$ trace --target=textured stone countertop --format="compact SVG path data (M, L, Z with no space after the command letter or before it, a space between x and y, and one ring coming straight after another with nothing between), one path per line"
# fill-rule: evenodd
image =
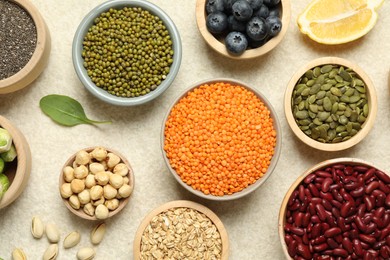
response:
M72 65L71 50L73 37L79 23L86 14L103 0L30 0L40 11L50 30L52 41L52 48L48 66L37 80L28 87L15 93L0 96L0 114L12 121L24 134L28 141L32 152L33 165L28 185L18 200L0 212L0 257L11 260L11 252L16 247L23 248L29 259L40 259L49 244L46 238L36 240L31 236L30 227L32 216L40 216L45 223L54 222L59 226L63 239L71 230L80 230L82 237L79 247L63 250L61 241L59 259L75 259L77 248L90 245L89 233L95 223L75 217L64 205L58 191L58 178L63 165L70 155L82 148L98 145L111 147L125 155L132 165L135 175L135 189L128 205L120 214L107 221L107 233L102 243L95 247L97 252L96 259L133 259L133 240L138 226L147 213L158 206L169 201L183 199L195 201L208 207L218 215L226 227L230 242L230 260L251 259L272 260L284 258L278 235L278 213L284 195L294 180L308 168L327 159L341 157L356 157L373 163L384 170L390 170L389 138L390 120L389 74L390 64L390 2L386 1L379 11L379 18L375 27L364 37L354 42L338 46L326 46L315 43L300 33L296 23L297 16L311 0L291 1L292 16L287 33L279 46L267 55L250 61L234 61L219 55L207 46L197 28L195 16L195 0L150 0L165 10L177 26L182 38L183 54L181 68L173 84L161 97L146 105L135 107L116 107L99 101L86 90L77 77ZM217 77L227 77L246 82L264 94L274 107L281 123L283 140L280 158L272 175L260 189L248 196L238 200L226 202L216 202L199 199L182 188L168 171L163 159L160 144L160 133L165 113L178 94L197 81ZM362 142L350 149L340 152L322 152L304 145L292 133L285 118L283 106L284 92L288 82L297 69L313 59L324 56L337 56L355 62L370 76L378 92L378 110L377 119L371 132ZM112 119L112 125L81 125L70 128L58 125L42 113L39 107L40 98L53 93L71 96L80 102L91 119Z

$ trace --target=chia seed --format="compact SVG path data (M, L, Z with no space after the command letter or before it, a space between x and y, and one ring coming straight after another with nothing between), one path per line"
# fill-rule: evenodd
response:
M28 62L31 58L35 50L37 41L37 33L35 24L32 18L25 9L24 9L17 4L7 0L0 0L0 80L10 77L20 71Z

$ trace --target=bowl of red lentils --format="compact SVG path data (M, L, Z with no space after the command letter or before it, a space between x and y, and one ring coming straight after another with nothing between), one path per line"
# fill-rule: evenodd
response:
M325 161L317 164L306 171L293 183L283 199L279 214L279 235L286 259L390 259L390 175L381 170L372 164L363 160L354 158L338 158Z
M260 92L244 83L233 79L217 78L196 83L178 97L166 114L161 133L161 144L164 159L169 170L177 181L187 190L200 197L212 200L230 200L240 198L256 190L268 179L275 167L279 157L281 146L281 130L276 114L271 104Z

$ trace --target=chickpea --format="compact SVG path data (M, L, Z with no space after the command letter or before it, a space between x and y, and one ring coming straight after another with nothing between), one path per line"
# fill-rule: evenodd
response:
M106 159L107 155L107 151L103 148L102 147L98 147L96 148L91 152L91 156L98 161L104 161L102 160Z
M68 198L73 195L72 189L71 188L71 184L69 183L65 183L61 185L60 192L62 197L64 198Z
M73 193L79 193L85 189L85 185L84 180L77 179L73 179L71 183L71 189Z
M106 200L107 199L111 199L115 198L118 192L117 189L116 189L109 184L108 184L103 187L103 194Z
M124 163L119 163L114 167L113 172L114 173L116 173L122 176L123 177L127 175L129 171L129 170L126 164Z
M96 183L95 176L92 174L88 174L85 180L85 184L86 188L91 188L96 185Z
M103 187L98 185L94 186L90 189L90 197L92 200L96 200L100 199L103 195Z
M109 175L105 172L99 172L95 174L95 178L98 184L101 185L106 185L109 181Z
M64 180L67 182L71 182L74 178L74 171L73 167L69 166L65 166L67 167L64 167L63 172Z
M81 165L77 167L74 170L74 177L78 179L84 179L88 174L88 169L85 165Z
M107 156L108 157L107 164L108 168L113 168L121 161L120 157L113 153L108 153Z
M123 198L125 198L129 197L132 192L133 189L132 186L131 186L127 184L123 185L118 191L119 195Z
M86 189L84 190L78 194L78 198L81 204L84 205L90 202L91 198L90 197L90 191Z
M85 165L89 163L91 159L91 157L89 153L83 150L79 151L76 155L75 160L76 164L81 165Z
M91 163L89 166L89 169L92 174L95 174L102 171L106 171L105 170L104 164L103 166L101 163L93 162L95 163Z

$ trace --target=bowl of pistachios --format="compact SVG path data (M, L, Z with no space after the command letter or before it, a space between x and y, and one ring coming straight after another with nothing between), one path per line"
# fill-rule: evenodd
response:
M284 101L285 114L289 125L296 137L306 144L314 148L325 151L338 151L347 149L357 144L366 137L373 126L377 112L377 98L375 88L370 78L357 64L341 58L335 57L323 57L312 61L300 68L293 76L288 84L285 94Z
M108 148L97 146L80 150L71 156L64 165L61 170L59 181L59 188L60 194L67 208L76 215L82 218L90 220L103 220L113 216L121 211L127 204L134 187L134 175L131 166L126 158L118 152Z
M10 121L4 117L0 116L0 209L4 208L12 203L20 196L27 184L30 175L32 162L30 149L27 140L18 128Z

